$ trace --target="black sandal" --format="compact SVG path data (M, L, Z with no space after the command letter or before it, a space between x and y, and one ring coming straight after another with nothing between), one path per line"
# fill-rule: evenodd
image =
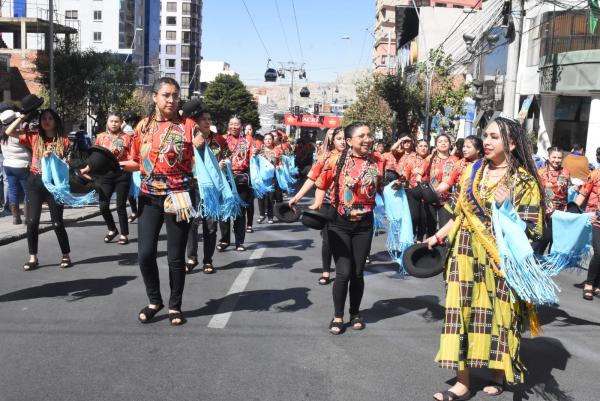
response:
M438 401L466 401L471 399L471 395L470 391L467 390L467 391L464 395L460 396L449 390L448 390L441 392L443 399ZM434 400L438 400L437 398L433 397Z
M330 276L321 276L318 281L319 284L322 285L328 285L332 280Z
M333 319L332 319L329 326L329 332L333 335L338 335L343 333L344 329L344 325L343 321L337 322Z
M253 233L254 231L252 226L247 226L246 229L246 233Z
M188 273L192 271L198 264L197 258L195 257L188 257L188 260L186 261L185 268L186 273Z
M236 247L236 251L242 252L247 250L246 249L243 245L237 245Z
M496 390L496 393L490 394L491 393L486 393L486 395L491 396L497 396L503 393L504 391L504 386L503 382L502 384L492 381L485 386L486 387L490 387Z
M158 312L164 308L164 304L160 304L156 309L152 308L149 306L144 307L138 314L138 319L141 323L146 324L150 322ZM145 315L145 319L143 319L139 316L143 314Z
M113 234L110 233L110 232L106 234L106 235L104 238L104 242L106 243L110 243L115 237L119 235L119 232L115 230Z
M130 223L134 222L137 218L137 214L133 213L128 217L128 222Z
M71 261L70 257L63 257L60 262L60 265L58 265L62 268L68 268L73 266L72 262Z
M222 252L226 250L230 245L230 243L220 242L216 247L217 251Z
M129 244L129 242L128 237L124 236L123 236L119 239L118 244L121 245L125 245Z
M356 330L363 330L366 326L366 325L363 319L360 315L353 315L355 316L351 316L349 325L351 329Z
M186 323L186 319L183 316L182 312L169 312L168 317L171 325L174 326L178 326L182 325ZM175 322L175 320L179 320L179 322Z
M585 288L583 291L583 299L590 301L593 301L594 297L594 293L592 289L586 290Z
M213 265L209 263L205 264L203 264L203 273L208 274L212 274L216 271Z
M32 270L38 267L39 263L40 262L36 261L34 262L28 262L23 265L23 270L26 271Z

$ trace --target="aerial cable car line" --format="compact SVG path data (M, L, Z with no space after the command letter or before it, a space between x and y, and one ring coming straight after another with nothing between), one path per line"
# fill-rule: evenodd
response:
M289 44L285 30L282 20L279 7L278 4L278 0L274 0L277 13L284 39L287 50L291 60L293 59L292 52L291 52Z
M245 0L241 0L244 6L253 26L256 33L266 53L268 58L271 59L271 57L265 44L259 32L252 16L246 4Z
M304 58L299 29L296 11L295 7L294 0L291 0L293 11L298 41L299 46L300 50L301 60L304 64Z

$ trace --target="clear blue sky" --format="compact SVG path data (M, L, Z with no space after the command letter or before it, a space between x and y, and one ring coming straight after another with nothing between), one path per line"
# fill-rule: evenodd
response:
M335 80L336 75L368 66L371 59L373 40L372 32L374 23L375 0L294 0L304 61L301 56L291 0L245 0L246 4L273 62L294 60L306 62L307 80L315 82L326 82ZM202 55L205 60L217 60L229 62L245 83L257 85L264 81L264 74L268 57L247 13L242 0L203 0ZM278 5L284 30L279 20L276 5ZM349 40L340 39L344 36L350 36ZM289 51L286 45L285 36L289 45Z

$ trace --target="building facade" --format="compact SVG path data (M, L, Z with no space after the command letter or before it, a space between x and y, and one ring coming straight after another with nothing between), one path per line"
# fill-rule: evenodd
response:
M183 1L179 0L168 1L162 0L161 4L160 35L160 57L161 75L175 79L181 84L181 95L185 98L191 97L200 87L201 35L202 9L202 0Z

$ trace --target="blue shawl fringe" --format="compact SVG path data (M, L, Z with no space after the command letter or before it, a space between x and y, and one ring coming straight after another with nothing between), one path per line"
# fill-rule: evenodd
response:
M96 192L93 190L87 194L82 196L75 196L71 194L69 182L69 166L62 160L53 153L46 157L42 157L42 181L46 189L50 192L57 203L74 207L80 207L94 203L96 200Z
M411 215L405 191L403 188L396 190L392 189L393 183L389 183L384 189L383 194L383 198L385 213L389 224L388 231L388 235L386 243L386 247L390 256L399 266L399 274L407 277L408 273L404 268L402 259L404 251L412 245L414 241Z

